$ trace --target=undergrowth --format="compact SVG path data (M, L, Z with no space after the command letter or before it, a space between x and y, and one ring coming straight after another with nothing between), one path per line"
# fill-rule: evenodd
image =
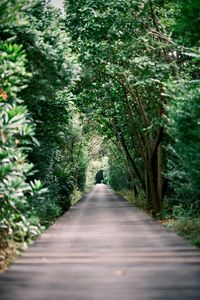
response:
M83 195L83 193L77 189L76 188L70 196L70 202L72 206L76 204L81 198Z
M144 196L141 192L137 198L134 197L133 191L124 189L120 191L118 191L118 193L132 204L139 208L144 209L142 210L148 211L148 208L145 197Z

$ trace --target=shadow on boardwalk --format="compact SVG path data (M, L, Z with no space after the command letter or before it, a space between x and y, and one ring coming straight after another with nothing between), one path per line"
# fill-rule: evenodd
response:
M125 201L104 185L99 184L83 199L77 205L73 207L42 235L40 239L23 254L7 272L0 275L0 300L117 300L160 299L164 300L173 299L200 299L200 251L183 240L174 233L168 231L145 214Z

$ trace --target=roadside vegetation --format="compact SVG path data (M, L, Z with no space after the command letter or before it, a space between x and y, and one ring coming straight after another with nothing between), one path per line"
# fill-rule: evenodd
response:
M200 86L199 76L200 56L199 48L200 44L199 22L200 1L141 0L105 1L89 0L76 3L72 1L65 1L66 17L66 24L71 35L73 51L78 54L82 69L81 81L74 91L74 101L84 117L90 120L90 124L106 141L108 152L108 166L104 167L105 182L110 184L115 190L130 190L134 198L134 202L151 213L154 217L169 220L169 226L199 246L200 182L200 100L199 96Z
M53 222L73 204L80 198L84 189L86 165L86 149L82 126L75 108L70 98L70 90L76 83L80 76L80 66L77 60L77 56L72 53L70 38L61 15L59 11L49 6L43 1L6 1L2 0L1 7L0 80L0 127L1 132L0 145L0 250L0 266L4 268L9 254L15 255L14 247L17 251L25 248Z
M106 0L64 1L64 14L59 10L50 6L46 0L2 0L0 6L1 21L0 46L0 270L5 267L18 250L25 248L51 224L93 186L98 171L103 171L105 183L118 191L124 191L136 205L147 211L196 245L200 246L200 50L200 0L193 1L187 0Z

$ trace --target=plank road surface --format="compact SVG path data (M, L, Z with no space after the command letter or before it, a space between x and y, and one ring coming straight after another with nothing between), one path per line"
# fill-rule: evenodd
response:
M160 299L164 300L175 299L200 299L200 251L176 235L155 222L151 217L131 205L104 185L100 183L78 203L66 213L52 226L26 251L16 261L7 272L0 274L0 300L139 300Z

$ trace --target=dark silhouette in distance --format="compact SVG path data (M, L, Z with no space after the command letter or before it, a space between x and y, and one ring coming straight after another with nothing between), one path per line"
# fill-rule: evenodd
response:
M103 170L99 170L96 175L95 178L96 184L102 183L104 179L103 172Z

